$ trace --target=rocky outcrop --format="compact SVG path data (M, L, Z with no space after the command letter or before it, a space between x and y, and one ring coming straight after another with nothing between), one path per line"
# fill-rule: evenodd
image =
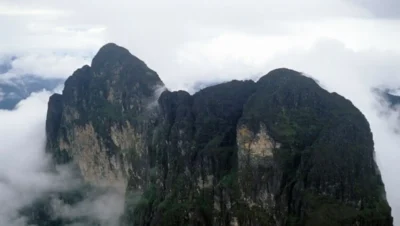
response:
M67 81L62 95L55 95L50 98L46 127L48 152L52 153L57 163L71 162L75 164L86 181L98 186L115 186L126 190L126 209L123 219L125 225L360 225L392 225L391 211L385 199L385 191L374 157L372 134L365 118L349 101L335 93L329 93L321 88L311 79L294 70L280 69L272 71L257 81L233 81L206 88L192 95L184 91L173 92L166 90L158 97L155 93L163 84L156 73L126 50L112 43L101 48L90 66L85 66L74 73Z
M138 188L146 183L146 171L143 167L147 167L147 151L145 146L147 138L144 133L147 122L140 120L144 116L149 118L150 110L147 106L156 101L155 90L164 85L156 73L148 68L142 61L130 54L128 50L113 44L108 44L101 48L90 66L85 66L74 72L72 76L67 79L62 95L55 94L50 99L49 104L48 119L46 124L47 132L47 150L52 153L57 163L61 164L73 160L76 164L85 180L99 186L116 186L123 190L126 188L128 178L135 178Z
M368 124L362 113L353 106L351 102L335 93L329 93L318 86L312 79L302 76L298 72L286 69L278 69L271 72L260 79L257 83L258 88L245 105L242 117L238 124L240 128L245 127L268 134L278 146L273 146L272 155L264 157L262 162L255 166L249 163L248 159L259 159L259 155L243 149L237 150L244 161L239 160L239 181L242 193L247 195L248 199L261 208L268 204L279 211L272 214L278 225L327 225L327 221L331 225L391 225L390 209L383 197L385 193L379 172L373 158L374 154L372 135Z

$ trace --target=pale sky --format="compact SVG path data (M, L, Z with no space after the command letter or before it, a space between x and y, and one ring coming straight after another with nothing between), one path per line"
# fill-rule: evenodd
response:
M357 52L362 51L400 52L400 28L400 16L395 6L400 4L395 0L384 0L377 4L372 0L303 0L299 1L285 0L278 1L266 0L251 0L187 1L183 0L161 1L134 1L124 0L114 1L104 0L88 1L72 0L66 1L36 0L2 0L0 4L0 26L3 34L0 38L0 53L21 56L14 70L35 72L43 76L65 77L71 74L74 69L85 63L89 63L90 59L100 46L107 42L114 42L127 48L159 73L169 88L174 89L185 88L196 80L205 78L228 79L232 76L240 78L253 74L265 74L269 69L265 65L278 55L298 51L309 51L321 40L331 39L342 43L343 47ZM388 16L382 13L388 10Z
M93 1L71 0L65 1L43 0L0 0L0 61L13 56L19 57L12 63L13 69L3 76L10 77L31 73L46 77L66 78L77 68L89 62L100 46L108 42L114 42L125 47L156 71L169 89L185 89L190 91L194 84L237 79L256 78L277 67L288 67L305 73L319 80L322 86L330 91L335 91L349 99L365 114L371 125L374 136L377 160L386 186L387 196L392 207L396 225L400 225L400 181L397 174L400 170L400 137L392 132L400 126L398 114L379 104L369 90L378 86L400 88L400 1L396 0L246 0L220 0L216 1L196 0L145 0L99 0ZM381 112L387 112L383 118Z

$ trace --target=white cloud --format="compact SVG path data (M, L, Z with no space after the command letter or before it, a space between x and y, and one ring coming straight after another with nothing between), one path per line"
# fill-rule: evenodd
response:
M0 201L2 204L0 208L0 225L13 225L16 215L18 209L31 202L42 193L58 186L63 186L63 181L55 180L54 175L45 173L45 168L48 162L44 152L43 153L45 137L44 128L44 116L46 112L46 105L49 93L43 92L34 94L29 98L19 103L16 109L12 111L0 111L0 122L2 126L0 128L0 142L2 146L0 150Z
M139 1L121 0L117 1L99 0L95 2L75 0L65 1L39 0L3 0L0 4L0 26L4 35L0 35L0 55L16 55L20 57L13 64L14 70L3 77L16 76L21 73L33 73L48 77L65 77L87 62L102 44L111 41L124 46L158 72L169 89L187 89L199 81L207 82L257 77L276 67L290 67L314 76L329 90L338 92L351 100L367 116L373 131L377 156L396 223L400 225L400 196L397 191L399 186L395 173L400 170L398 162L400 158L397 149L400 137L393 133L393 127L400 127L396 114L377 104L369 89L378 85L397 89L400 85L400 48L398 44L400 20L396 18L395 0L379 1L379 8L371 1L313 0L295 1L253 0L187 1L181 0L163 1L159 0ZM9 114L21 117L33 114L22 106ZM24 126L21 131L30 129L43 130L34 120L25 123L35 127ZM8 133L6 128L0 132L20 139L29 139L28 135ZM391 20L378 18L384 11L390 11ZM381 111L388 111L386 118L382 118Z
M45 120L47 108L47 104L50 92L44 92L34 93L28 98L20 102L14 110L10 111L4 110L0 110L0 141L1 145L0 152L0 201L2 204L0 207L0 225L18 226L22 226L26 225L25 220L18 215L18 211L49 192L55 192L68 191L75 188L80 185L78 179L73 176L69 166L60 166L56 172L49 171L49 157L44 153L45 137ZM105 225L115 225L123 209L123 195L115 192L111 191L99 194L94 194L73 206L76 216L88 217L99 220ZM61 208L67 208L70 206L62 204ZM55 212L64 216L62 212ZM108 209L112 205L112 209Z
M17 16L23 16L27 15L32 16L50 16L61 15L65 13L63 11L44 9L36 9L19 7L11 5L12 6L5 6L0 5L0 15Z
M135 54L166 77L179 77L188 76L187 72L179 69L181 55L189 46L202 45L206 42L212 42L221 47L209 46L217 54L246 55L248 60L261 59L293 46L308 47L316 40L322 37L335 38L345 43L348 47L360 49L372 47L385 48L394 48L400 35L396 32L399 22L371 20L372 14L362 7L345 1L333 0L278 1L253 0L249 1L233 0L211 1L192 1L174 0L167 3L159 0L143 1L132 1L122 0L115 2L104 0L96 1L95 8L92 1L71 0L66 2L43 0L23 0L18 2L5 0L1 7L8 9L45 9L54 12L55 16L51 18L41 15L20 17L0 15L0 26L7 30L7 35L0 38L0 51L32 55L38 52L48 54L53 58L55 52L66 52L70 55L84 54L90 57L104 42L113 41L128 48ZM69 74L75 69L73 65L63 67L63 74ZM264 56L253 51L258 48L263 49Z
M37 75L41 77L48 78L65 78L72 74L71 68L78 68L86 64L90 64L90 58L83 56L59 55L45 55L34 54L30 55L26 55L19 57L12 62L12 69L7 73L9 77L28 74L32 74Z
M52 208L54 209L58 216L74 219L78 219L84 217L89 217L98 220L102 226L117 226L121 215L124 209L124 196L114 191L109 191L99 194L87 194L88 197L84 200L75 205L69 205L62 202L61 200L55 199L52 200Z

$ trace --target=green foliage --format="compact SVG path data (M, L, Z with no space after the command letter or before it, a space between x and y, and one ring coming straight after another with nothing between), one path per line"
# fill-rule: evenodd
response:
M289 225L327 225L326 222L330 222L334 225L346 225L358 218L360 225L390 225L390 209L382 196L381 181L374 162L372 136L368 123L363 115L347 100L334 93L329 93L318 86L312 79L304 77L297 72L286 69L276 69L260 79L257 83L258 88L245 105L243 116L240 121L254 131L259 131L260 124L264 125L272 138L281 144L280 148L274 151L273 162L278 165L274 168L269 169L269 175L261 167L248 169L247 177L247 181L243 183L244 188L251 188L266 189L259 183L279 183L280 187L274 192L279 205L287 206L287 221ZM310 197L304 197L304 191L311 191L316 195L322 194L333 199L334 203L324 199L320 201L321 205L308 205ZM374 213L382 213L381 218L374 222L375 216L363 217L352 205L362 200L363 211L372 208ZM267 179L261 182L259 177L250 176L264 174ZM303 212L310 213L310 218L306 223ZM277 174L283 175L279 182L272 176ZM382 206L380 210L374 209L378 206ZM250 193L255 192L251 190L244 190Z
M355 205L344 204L344 203L330 197L310 194L307 194L307 199L312 208L312 212L308 212L305 221L305 225L309 226L320 225L322 224L331 226L352 225L356 224L358 222L363 225L375 225L390 224L391 220L391 217L387 215L388 207L386 202L382 201L374 205L373 209L368 208L358 207Z
M275 223L272 214L268 212L266 212L266 210L256 206L251 207L247 204L239 202L234 209L234 214L238 219L239 225L260 225L271 226L275 225Z
M66 82L61 101L54 101L48 128L54 135L48 140L49 148L54 148L60 140L67 142L72 128L92 124L99 138L105 145L109 153L120 152L130 164L126 208L124 220L128 225L226 225L236 216L241 225L276 225L278 220L287 225L345 225L360 221L362 225L390 225L390 209L383 197L384 189L374 164L372 135L366 119L349 101L338 95L329 93L321 88L311 79L289 69L277 69L264 76L256 84L252 81L232 81L203 89L192 96L185 92L164 92L158 100L159 108L151 112L147 106L154 98L154 88L162 83L157 74L127 50L112 44L106 44L94 58L91 67L86 66L76 71ZM242 124L255 133L265 126L269 136L282 145L273 152L273 157L249 156L257 158L254 165L246 166L238 162L236 130ZM111 138L111 127L121 127L127 120L143 138L143 150L137 150L133 147L120 151ZM68 150L54 149L57 161L69 161ZM265 203L260 203L266 190L273 195L275 203L267 208ZM140 197L133 189L147 188ZM199 186L199 179L207 180L207 187ZM71 123L67 118L73 118L75 111L79 117ZM362 207L355 206L362 199Z

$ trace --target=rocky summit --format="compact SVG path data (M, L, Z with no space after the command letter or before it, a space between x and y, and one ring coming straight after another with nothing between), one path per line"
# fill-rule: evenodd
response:
M113 187L125 192L125 210L121 218L121 225L155 226L180 225L235 225L248 226L275 225L340 226L344 225L365 226L392 226L391 209L386 200L385 190L374 157L374 145L370 128L366 118L350 101L335 93L330 93L323 89L312 79L290 69L277 69L270 72L257 81L232 81L205 88L192 95L184 91L172 92L166 89L157 73L127 50L114 44L107 44L100 49L91 64L75 71L67 80L62 94L54 94L49 101L46 126L47 140L46 148L57 164L71 163L76 166L82 178L92 186Z

